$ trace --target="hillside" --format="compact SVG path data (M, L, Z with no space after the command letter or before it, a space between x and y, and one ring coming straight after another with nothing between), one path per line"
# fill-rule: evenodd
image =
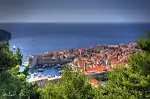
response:
M0 41L4 41L12 39L10 38L12 37L10 32L3 30L0 29Z

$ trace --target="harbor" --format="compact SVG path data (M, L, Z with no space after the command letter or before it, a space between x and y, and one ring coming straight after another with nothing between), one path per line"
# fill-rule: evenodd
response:
M125 66L127 66L127 60L130 54L130 53L141 52L141 50L137 48L137 47L136 43L128 43L128 44L108 45L97 45L92 47L86 48L76 48L69 50L63 50L52 52L46 52L43 54L33 55L29 55L27 61L28 59L29 64L31 64L30 69L30 73L27 81L32 82L38 82L39 86L43 87L46 82L53 79L56 83L59 80L58 77L61 78L61 75L65 66L67 65L71 66L75 71L77 68L82 72L83 72L85 76L89 76L96 81L96 79L100 82L101 82L105 79L104 76L104 75L110 71L111 71L112 68L124 65Z
M32 74L36 74L33 76L60 76L59 71L59 69L57 68L52 67L48 67L46 68L34 69L30 69L30 73Z
M27 82L28 81L33 78L42 77L51 77L52 78L56 76L61 76L60 70L61 71L59 68L52 67L48 67L46 68L41 68L37 69L39 68L35 69L30 69L30 71L28 72L30 72L27 78ZM31 79L31 77L32 77L32 78Z

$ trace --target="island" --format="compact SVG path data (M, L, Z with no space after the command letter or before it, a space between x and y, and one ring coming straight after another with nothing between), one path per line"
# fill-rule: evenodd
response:
M8 41L11 40L12 36L11 33L5 30L0 29L0 42L4 41Z

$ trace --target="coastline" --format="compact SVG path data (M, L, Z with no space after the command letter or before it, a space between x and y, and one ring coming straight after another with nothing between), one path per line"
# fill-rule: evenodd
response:
M38 81L37 77L41 75L41 77L47 77L52 76L52 78L54 77L55 78L55 75L49 75L47 71L47 75L45 75L45 69L51 69L53 66L53 68L59 65L60 66L62 65L59 62L62 59L67 59L65 60L72 58L72 61L65 63L68 64L73 68L80 68L78 69L84 73L84 74L89 76L89 74L93 78L100 79L96 77L98 77L101 75L102 76L113 68L122 65L126 66L127 59L131 52L140 52L141 50L137 48L137 47L136 43L127 43L129 44L124 44L112 45L102 44L95 46L87 48L76 48L68 50L63 50L52 52L45 52L44 54L34 55L30 55L28 60L32 60L37 59L34 61L34 65L38 67L37 68L36 70L38 70L38 68L43 68L43 71L35 72L32 73L32 78L29 79L32 79L34 82L34 78ZM43 78L43 84L47 82L48 80L47 78ZM58 61L58 63L54 64L53 62L56 61L54 60ZM33 61L28 62L32 64ZM39 73L39 72L43 72L44 73ZM60 70L63 70L64 66L63 68ZM52 60L50 61L47 60ZM57 70L59 71L58 68ZM39 85L42 86L44 85ZM40 61L42 62L39 62ZM61 78L61 75L60 76ZM53 79L54 80L56 79Z

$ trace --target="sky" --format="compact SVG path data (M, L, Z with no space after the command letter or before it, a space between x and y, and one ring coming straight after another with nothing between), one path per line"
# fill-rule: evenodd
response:
M0 23L12 23L39 22L57 23L62 22L68 23L66 22L77 23L75 22L84 23L88 22L91 23L97 23L118 22L150 22L150 0L0 0Z
M53 51L56 49L63 49L77 47L81 47L90 46L98 44L113 44L124 43L134 41L138 38L142 36L145 31L150 30L150 0L0 0L0 29L6 30L12 34L11 44L19 46L24 53L28 54L37 53L41 53L47 51ZM52 24L57 23L59 24ZM80 24L85 23L87 24ZM102 24L107 23L109 24ZM132 23L134 24L127 24Z

